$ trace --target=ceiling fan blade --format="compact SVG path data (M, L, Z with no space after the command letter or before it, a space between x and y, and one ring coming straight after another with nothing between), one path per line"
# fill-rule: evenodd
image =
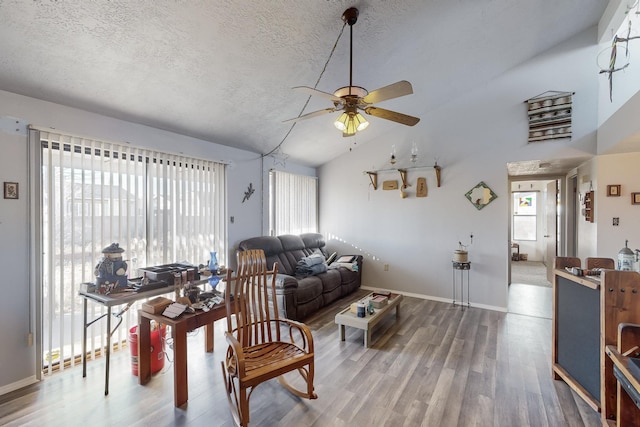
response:
M294 118L283 121L283 123L292 122L307 119L325 114L334 112L340 110L336 108L328 108L326 109L320 110L305 114L299 117Z
M412 86L410 82L403 80L381 88L371 92L362 99L367 104L375 104L387 100L411 94L413 93Z
M334 95L330 93L324 92L310 87L304 86L300 86L296 87L293 87L293 89L298 91L308 93L306 94L312 95L321 96L332 101L342 103L343 99Z
M388 110L371 106L364 109L366 114L389 120L409 126L413 126L421 120L419 118Z

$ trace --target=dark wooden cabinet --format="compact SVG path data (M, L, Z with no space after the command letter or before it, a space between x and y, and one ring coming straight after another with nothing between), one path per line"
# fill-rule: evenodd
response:
M604 270L599 277L577 276L568 272L566 268L581 266L579 258L565 257L556 257L553 295L552 346L552 367L554 379L562 379L595 410L601 410L603 426L615 426L618 418L618 426L640 426L640 411L625 392L620 394L614 368L614 362L625 366L617 369L626 374L626 357L640 357L640 328L636 327L640 322L640 273L633 271ZM586 265L612 265L613 260L602 258L590 258ZM640 391L640 383L637 379L631 379L630 383Z

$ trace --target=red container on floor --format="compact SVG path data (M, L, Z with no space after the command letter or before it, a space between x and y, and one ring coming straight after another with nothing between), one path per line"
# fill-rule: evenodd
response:
M154 373L159 372L164 366L165 355L164 354L162 342L165 336L166 326L162 325L159 330L152 331L150 339L151 343L151 372ZM132 374L138 377L138 340L137 325L130 328L129 340L128 341L131 352Z

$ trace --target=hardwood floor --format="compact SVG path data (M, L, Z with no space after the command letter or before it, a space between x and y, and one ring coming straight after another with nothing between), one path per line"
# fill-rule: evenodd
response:
M593 411L562 382L551 380L551 323L549 319L472 308L463 310L450 304L407 297L402 304L400 321L391 313L373 334L373 346L368 349L363 348L363 332L347 327L346 342L339 342L337 326L333 322L334 314L358 296L351 295L307 320L314 334L316 353L316 389L319 399L310 401L292 396L275 381L260 385L251 396L251 425L260 426L532 426L600 426L599 414ZM104 426L124 425L151 426L232 426L222 379L220 364L226 348L223 335L224 320L216 323L215 354L204 354L203 336L196 333L189 337L189 403L182 408L173 408L173 371L170 363L145 386L139 386L131 371L128 350L112 356L110 394L104 397L104 360L89 362L87 378L82 378L81 366L56 374L40 383L0 397L0 425L69 426L81 425Z

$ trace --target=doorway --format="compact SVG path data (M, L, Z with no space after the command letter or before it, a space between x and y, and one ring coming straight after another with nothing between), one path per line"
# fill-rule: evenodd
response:
M510 222L509 226L510 244L512 251L509 263L508 312L518 314L551 319L552 314L552 287L551 283L554 258L558 253L562 228L560 218L562 201L560 197L562 178L536 178L511 182Z

